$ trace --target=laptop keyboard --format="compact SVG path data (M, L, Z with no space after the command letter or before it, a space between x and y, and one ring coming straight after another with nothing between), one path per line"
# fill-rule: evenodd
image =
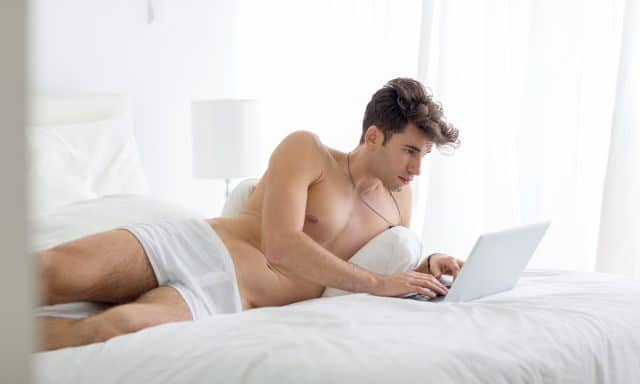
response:
M412 295L404 297L404 298L421 301L438 302L443 300L446 296L447 295L440 295L434 298L431 298L425 295L418 293Z
M425 301L436 302L443 301L446 295L439 295L434 298L430 298L429 296L424 295L420 293L415 293L402 297L405 298L421 301ZM452 277L448 275L443 275L440 281L449 289L453 283Z

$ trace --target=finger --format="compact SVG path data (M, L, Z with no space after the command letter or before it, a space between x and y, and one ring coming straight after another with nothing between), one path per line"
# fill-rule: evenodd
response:
M440 264L438 263L432 263L431 268L431 274L435 277L439 279L441 277L442 273L442 268Z
M413 271L409 271L408 273L415 277L427 278L431 278L432 276L432 274L415 270Z
M455 264L453 268L451 273L453 277L454 281L456 279L460 271L460 266L459 268L458 264Z
M443 282L438 279L434 277L430 277L432 278L428 281L433 285L434 285L439 288L439 292L445 295L448 293L448 289L444 284Z
M458 266L454 258L451 258L447 259L444 265L444 267L442 272L446 274L452 274L452 273Z
M430 290L430 289L419 286L415 286L414 288L417 292L422 294L431 298L435 298L437 295L434 291Z
M417 280L413 282L418 282L424 285L424 284L428 284L429 286L433 286L438 287L446 292L446 286L439 280L432 275L420 273L419 272L412 275Z
M447 288L439 281L433 278L429 279L416 280L414 284L421 286L423 288L429 289L442 295L446 295L448 292Z
M456 259L457 266L456 271L454 275L454 280L457 277L464 265L464 262L461 260Z

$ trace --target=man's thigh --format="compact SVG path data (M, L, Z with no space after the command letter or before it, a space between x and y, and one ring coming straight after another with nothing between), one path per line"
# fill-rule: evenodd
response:
M158 286L154 272L142 246L134 235L125 230L112 230L81 238L58 246L42 253L45 265L44 284L49 291L44 293L48 297L47 304L53 304L76 301L92 301L112 303L124 303L132 301L144 293Z

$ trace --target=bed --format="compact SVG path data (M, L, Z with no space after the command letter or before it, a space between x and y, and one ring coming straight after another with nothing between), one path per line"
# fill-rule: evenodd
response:
M608 274L542 270L527 270L514 290L468 303L435 303L358 294L324 297L280 307L259 308L236 314L226 314L199 321L166 324L112 339L104 343L32 354L32 364L35 381L39 383L107 383L120 382L143 383L379 383L400 382L445 383L632 383L640 382L640 282ZM42 249L77 237L127 224L164 218L199 217L178 203L150 197L136 152L130 123L123 129L110 125L101 132L107 136L119 129L118 140L102 139L103 151L82 149L82 145L97 146L90 138L77 139L85 129L95 129L96 121L113 120L113 115L128 116L121 97L101 97L89 102L84 98L42 101L35 120L43 133L52 127L74 125L76 130L57 129L56 133L79 157L84 150L89 170L78 170L79 177L64 183L82 182L83 188L56 186L57 190L78 190L61 194L59 200L44 199L30 215L32 250ZM38 308L35 314L74 317L87 316L105 308L91 303L74 303L66 305ZM33 178L46 178L49 172L34 170ZM106 155L108 146L125 147L113 150L120 155ZM104 171L100 167L113 167L119 161L116 170ZM51 187L40 179L39 187ZM104 153L103 160L93 158ZM78 156L62 160L76 161ZM135 170L122 173L123 168Z

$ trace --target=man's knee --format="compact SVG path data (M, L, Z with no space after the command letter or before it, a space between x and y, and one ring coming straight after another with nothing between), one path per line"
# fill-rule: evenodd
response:
M50 305L55 303L54 285L55 285L56 278L54 274L55 253L56 252L50 249L43 251L37 252L34 254L36 259L37 269L40 279L39 278L40 298L41 302L45 305Z
M87 319L91 324L93 331L94 338L93 342L102 342L118 336L136 332L147 327L146 323L139 318L134 312L132 308L125 309L116 307L92 318L93 319Z
M51 305L75 301L82 301L81 293L91 288L90 282L91 274L87 271L81 274L73 272L78 269L78 265L70 265L67 256L69 251L62 246L35 253L38 263L40 282L41 300L46 305Z

